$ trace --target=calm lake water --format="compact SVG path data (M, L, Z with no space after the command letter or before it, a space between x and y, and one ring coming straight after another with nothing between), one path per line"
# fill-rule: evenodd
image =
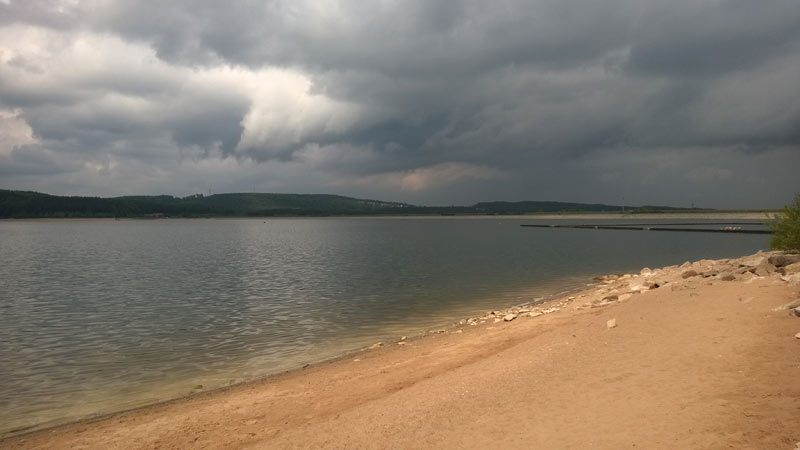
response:
M588 284L595 275L681 263L688 260L739 256L767 248L768 236L695 233L522 228L520 223L568 223L505 217L501 218L366 218L116 221L62 222L0 222L0 436L172 398L195 392L268 375L331 357L380 341L426 331L490 309L527 302Z

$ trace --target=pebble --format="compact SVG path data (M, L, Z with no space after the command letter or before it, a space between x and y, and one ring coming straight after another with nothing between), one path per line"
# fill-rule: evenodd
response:
M795 338L798 339L800 339L800 332L796 333L798 334L795 334Z
M611 318L613 319L609 319L606 323L607 329L611 329L617 327L617 322L615 318ZM797 334L800 335L800 333Z

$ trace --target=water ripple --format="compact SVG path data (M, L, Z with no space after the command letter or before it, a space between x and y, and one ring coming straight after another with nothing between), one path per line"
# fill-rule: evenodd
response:
M284 219L280 220L186 220L94 222L0 222L0 281L0 380L0 434L29 425L49 424L188 394L194 386L215 387L279 371L371 343L391 333L420 331L472 312L552 294L598 273L684 262L688 258L732 256L752 252L766 245L762 236L748 236L628 233L523 229L513 220Z

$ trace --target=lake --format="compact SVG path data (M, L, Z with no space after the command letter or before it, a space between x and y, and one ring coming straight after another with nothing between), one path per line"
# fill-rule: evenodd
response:
M682 263L687 260L741 256L766 248L770 236L642 231L522 228L521 223L611 223L598 220L550 221L516 217L478 218L345 218L83 221L0 221L0 381L0 436L156 402L284 371L404 335L419 334L489 310L536 300L588 284L595 275Z

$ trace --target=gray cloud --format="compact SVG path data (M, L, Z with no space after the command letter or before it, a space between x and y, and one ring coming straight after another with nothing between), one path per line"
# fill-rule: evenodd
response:
M679 1L650 8L642 18L633 42L629 67L633 70L678 77L693 76L707 76L752 67L783 55L793 47L797 50L798 41L797 25L800 21L800 9L794 0L772 0L765 2L751 2L740 0L731 0L720 2Z
M694 2L614 0L610 2L517 1L483 2L466 0L439 2L214 1L130 2L116 1L44 2L0 1L0 110L9 120L0 155L2 185L61 192L128 190L185 194L207 189L330 192L424 203L464 203L495 199L545 199L614 202L626 192L639 192L642 203L682 204L698 192L708 192L704 206L779 206L800 189L800 183L785 166L797 163L800 146L800 8L794 0ZM64 179L36 177L41 173L63 173ZM742 192L734 200L720 188Z

